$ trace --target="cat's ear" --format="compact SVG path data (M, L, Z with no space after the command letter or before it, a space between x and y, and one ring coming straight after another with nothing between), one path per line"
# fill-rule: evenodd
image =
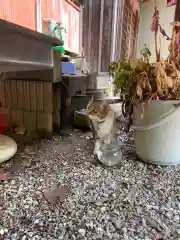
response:
M95 98L95 94L92 94L91 101L92 102L94 102Z

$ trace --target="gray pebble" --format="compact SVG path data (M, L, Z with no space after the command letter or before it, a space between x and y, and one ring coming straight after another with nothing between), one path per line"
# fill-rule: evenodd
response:
M29 237L31 237L32 238L34 234L32 233L34 232L28 232Z
M25 234L22 238L22 240L27 240L27 236Z
M80 235L84 237L86 234L86 230L84 229L79 229L78 232Z
M22 239L41 240L45 239L52 240L57 239L70 240L116 240L120 239L131 240L151 240L161 236L169 240L177 239L180 217L180 203L177 194L179 192L180 166L161 168L157 172L157 167L153 166L149 167L145 163L136 161L135 145L123 145L123 156L120 167L107 168L97 163L93 163L92 149L89 139L79 137L82 133L79 131L73 133L70 139L66 137L61 138L57 136L51 140L44 140L27 147L25 152L20 150L16 155L13 161L21 164L24 168L14 173L12 182L5 182L0 185L2 204L0 208L3 226L0 225L0 238L15 240ZM67 197L64 201L53 204L48 203L42 194L44 189L58 184L69 188L69 193ZM133 142L133 131L127 135L123 133L120 138L124 142L130 144L129 139ZM12 163L5 163L5 167L10 168ZM151 221L147 221L148 216ZM8 228L8 232L4 229Z

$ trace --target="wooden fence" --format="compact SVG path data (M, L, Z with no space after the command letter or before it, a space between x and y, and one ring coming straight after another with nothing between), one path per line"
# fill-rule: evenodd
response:
M136 44L136 37L138 29L139 23L140 8L140 4L138 0L84 0L83 3L83 18L82 16L83 30L82 43L84 52L91 70L91 71L96 72L106 72L110 61L118 60L123 55L128 57L135 54Z

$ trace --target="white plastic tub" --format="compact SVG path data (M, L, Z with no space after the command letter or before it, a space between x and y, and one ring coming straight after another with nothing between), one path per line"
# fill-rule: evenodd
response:
M152 101L149 103L143 103L144 117L141 119L140 115L141 109L140 105L136 108L135 113L134 130L135 128L135 138L136 152L138 157L145 162L153 164L164 165L174 165L180 163L180 106L177 105L180 104L180 101Z
M2 163L8 160L14 156L17 151L17 145L15 141L11 138L5 135L1 134L0 135L0 163Z

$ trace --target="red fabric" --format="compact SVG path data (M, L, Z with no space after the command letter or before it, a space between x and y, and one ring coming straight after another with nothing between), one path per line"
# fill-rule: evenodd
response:
M0 112L0 134L4 133L7 129L7 124L4 113Z

